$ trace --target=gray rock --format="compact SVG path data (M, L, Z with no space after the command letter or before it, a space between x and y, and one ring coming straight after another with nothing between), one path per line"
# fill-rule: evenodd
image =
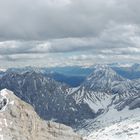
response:
M5 89L1 91L0 92L0 102L1 106L0 111L0 139L3 140L82 140L82 138L80 136L73 132L73 130L69 127L65 126L65 125L52 122L43 121L36 113L33 108L28 104L24 102L13 94L14 93Z

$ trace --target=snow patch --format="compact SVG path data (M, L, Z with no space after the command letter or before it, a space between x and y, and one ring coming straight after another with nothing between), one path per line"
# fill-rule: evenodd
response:
M138 118L134 118L128 119L124 121L117 123L111 125L107 127L94 131L92 134L85 138L85 140L140 140L140 117L136 117Z

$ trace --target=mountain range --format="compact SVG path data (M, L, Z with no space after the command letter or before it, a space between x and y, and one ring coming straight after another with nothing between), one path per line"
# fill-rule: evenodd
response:
M139 75L134 78L129 78L115 69L128 70L133 73L139 72L139 65L135 64L128 68L114 65L98 65L92 66L92 72L85 76L85 79L76 87L72 87L65 82L59 82L55 80L52 76L52 72L48 70L42 69L34 69L30 68L18 69L10 69L3 73L2 74L0 80L0 89L6 88L11 90L20 98L33 106L35 110L40 116L42 118L46 120L50 120L68 125L72 127L76 131L81 134L87 139L91 139L95 138L98 132L104 132L99 134L102 136L106 132L112 134L108 129L119 125L123 127L125 124L125 122L130 122L130 128L136 118L137 123L140 119L140 82ZM124 133L125 137L130 137L130 134L128 130L125 130L129 133ZM123 139L118 131L118 135L117 135L117 129L115 134L114 134ZM131 138L135 136L135 133L131 133ZM136 123L137 128L139 128ZM140 134L136 134L139 136Z
M76 101L71 97L73 96L69 96L69 88L67 85L59 83L50 78L43 75L34 71L27 72L19 74L19 73L7 71L0 80L0 89L2 89L6 88L11 90L20 98L33 106L38 114L44 119L49 120L54 120L57 122L63 123L69 125L75 124L75 122L80 120L84 118L91 118L95 115L94 114L88 105L83 103L79 104L76 104Z

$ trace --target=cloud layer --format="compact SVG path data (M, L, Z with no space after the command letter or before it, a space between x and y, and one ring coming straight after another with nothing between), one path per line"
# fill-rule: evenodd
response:
M1 0L0 3L0 62L3 67L9 67L12 65L17 66L32 65L39 66L70 65L91 65L95 63L130 62L139 62L140 58L140 15L139 17L140 10L139 6L140 2L139 0L92 0L26 0L12 0L14 1L6 0Z

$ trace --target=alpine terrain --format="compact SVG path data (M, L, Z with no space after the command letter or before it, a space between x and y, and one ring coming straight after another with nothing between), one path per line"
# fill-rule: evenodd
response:
M75 100L79 103L84 102L82 103L87 103L88 105L97 115L94 119L87 119L81 123L78 127L78 129L76 128L79 132L80 133L84 135L87 135L86 139L91 140L100 140L104 139L109 140L130 140L128 139L133 140L131 139L138 140L140 137L140 132L139 134L140 126L140 86L138 80L133 81L126 79L119 75L113 70L108 66L102 65L97 65L96 67L95 65L95 69L93 72L79 88L71 94Z
M26 69L26 68L19 70L14 69L14 70L9 69L1 75L0 82L0 89L6 88L11 90L20 98L26 102L32 105L41 118L65 124L71 126L75 131L81 135L86 139L93 140L99 140L103 137L110 140L115 139L129 139L136 139L139 137L140 133L138 132L140 128L139 126L140 116L140 79L135 79L131 80L126 78L119 74L109 65L96 65L92 66L92 70L91 74L89 74L81 85L73 88L68 86L66 83L61 83L56 81L47 73L39 69Z
M14 93L6 89L4 89L0 91L0 139L3 140L66 140L64 139L71 140L82 140L82 138L76 134L75 134L71 128L66 126L62 124L58 124L53 122L48 122L41 119L40 118L35 112L33 108L28 104L24 102L20 99L14 95Z

